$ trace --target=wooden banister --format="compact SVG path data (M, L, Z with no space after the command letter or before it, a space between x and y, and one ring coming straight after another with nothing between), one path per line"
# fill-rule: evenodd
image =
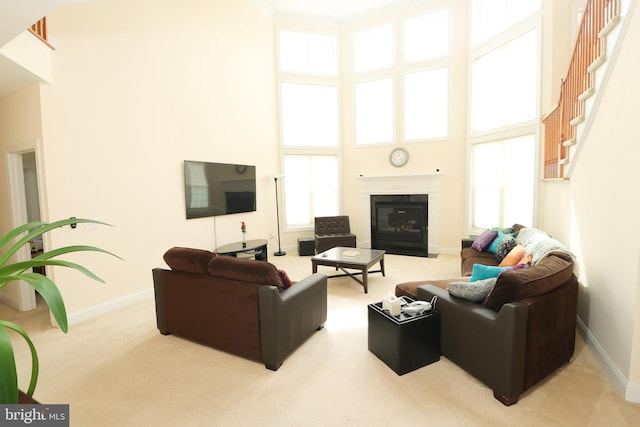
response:
M567 157L568 148L562 143L573 140L575 136L573 121L581 120L584 115L584 103L580 100L581 95L592 88L592 74L588 68L601 58L604 53L600 33L610 22L620 14L620 0L588 0L585 7L568 70L566 76L561 83L560 99L554 108L541 119L545 128L544 133L544 179L565 178L564 161Z
M29 31L44 43L51 49L56 50L48 41L47 34L47 26L46 17L43 17L42 19L32 25L29 29Z

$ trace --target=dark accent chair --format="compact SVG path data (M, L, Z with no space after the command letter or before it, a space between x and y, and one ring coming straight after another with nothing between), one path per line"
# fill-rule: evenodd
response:
M356 247L356 235L350 232L350 224L348 216L330 216L326 217L315 217L315 247L316 253L320 253L337 246L346 247Z

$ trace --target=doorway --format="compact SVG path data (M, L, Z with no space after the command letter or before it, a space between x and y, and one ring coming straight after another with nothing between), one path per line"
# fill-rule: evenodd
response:
M14 228L28 222L41 220L39 173L36 148L29 147L21 150L7 153L7 162L9 178L9 183L12 224ZM19 311L28 311L36 308L37 304L35 289L20 280L15 287L4 288L0 295L0 301ZM16 254L16 261L26 261L32 257L32 251L36 253L44 248L42 240L37 240L19 250Z

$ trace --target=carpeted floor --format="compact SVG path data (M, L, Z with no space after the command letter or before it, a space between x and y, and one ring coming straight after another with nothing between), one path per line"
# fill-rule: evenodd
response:
M441 255L436 258L421 258L386 255L385 260L387 278L375 273L369 276L369 294L364 294L361 286L348 277L329 279L329 312L326 327L315 334L286 360L276 373L261 365L174 337L160 335L155 326L154 300L148 300L71 327L67 336L49 326L47 308L42 306L32 313L17 313L5 307L0 308L0 318L15 320L32 334L41 358L40 380L35 397L45 403L70 403L71 426L400 426L417 425L452 426L640 426L640 404L625 402L605 377L597 360L578 333L574 361L523 395L518 404L507 408L493 398L492 391L446 359L399 377L367 349L367 305L393 292L395 284L402 281L456 277L459 271L459 256ZM310 257L298 257L294 251L283 257L269 256L269 261L286 270L294 280L303 278L311 272ZM18 345L18 357L21 362L21 383L26 385L29 365L26 346ZM319 267L319 273L334 274L333 268Z

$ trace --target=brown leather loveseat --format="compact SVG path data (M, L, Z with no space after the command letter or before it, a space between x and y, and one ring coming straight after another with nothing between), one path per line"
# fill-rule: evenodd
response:
M436 309L441 313L441 354L493 389L494 397L504 404L509 405L516 403L522 393L570 361L574 353L578 289L578 282L574 272L573 258L552 244L545 253L534 253L538 258L530 265L503 271L496 278L494 287L484 299L476 302L452 295L446 288L453 283L463 283L469 280L469 276L452 279L401 283L396 286L396 296L406 295L417 299L430 301L433 296L437 296ZM497 264L493 257L469 247L468 242L463 241L462 256L463 274L470 272L470 259L476 264L481 264L484 257L487 265Z
M273 265L267 262L216 255L209 251L187 248L173 248L165 253L164 260L172 269L153 268L153 276L156 305L157 327L163 335L171 334L239 356L264 363L268 369L277 370L282 364L284 359L316 331L322 329L327 317L327 277L322 274L314 274L294 284Z

